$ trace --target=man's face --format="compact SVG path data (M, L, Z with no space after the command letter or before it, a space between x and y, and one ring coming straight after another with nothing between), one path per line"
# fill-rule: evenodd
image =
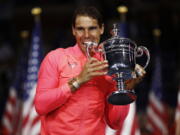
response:
M89 41L90 41L94 42L99 43L100 39L100 36L103 34L104 30L104 26L100 27L97 20L92 18L88 16L77 16L75 21L75 25L76 26L72 27L73 35L75 36L76 40L76 41L83 52L86 53L86 48L84 44L82 43Z

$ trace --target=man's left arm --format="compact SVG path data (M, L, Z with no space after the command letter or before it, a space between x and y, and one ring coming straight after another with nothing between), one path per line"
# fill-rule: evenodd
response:
M114 105L107 103L106 102L105 115L107 123L111 128L115 129L119 129L121 128L124 121L129 111L130 106L129 104L127 105ZM146 73L144 69L141 66L137 65L136 66L135 71L137 75L136 78L129 80L128 79L125 83L126 89L130 89L128 90L134 89L137 84L142 81L142 80Z

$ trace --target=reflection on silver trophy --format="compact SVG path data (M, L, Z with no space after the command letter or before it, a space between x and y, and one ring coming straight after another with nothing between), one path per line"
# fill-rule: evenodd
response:
M148 50L146 47L142 46L137 47L136 43L131 40L127 38L123 38L118 36L118 30L117 25L114 25L114 27L112 31L113 32L113 36L109 39L100 44L104 47L103 48L104 59L108 60L109 67L108 70L108 75L113 76L113 79L117 81L117 90L112 93L108 96L108 102L115 105L124 105L129 104L134 101L135 101L137 97L134 90L127 90L125 87L125 83L123 83L127 80L133 79L135 70L136 60L137 57L141 57L145 53L147 57L147 61L143 67L145 69L149 63L150 59L150 55ZM88 42L86 43L85 43L87 47L87 53L88 57L91 57L89 53L89 48L91 48L91 46L97 46L97 43L92 42Z

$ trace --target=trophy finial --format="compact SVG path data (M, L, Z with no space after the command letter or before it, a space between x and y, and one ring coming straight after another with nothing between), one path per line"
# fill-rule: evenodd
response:
M118 26L119 26L116 22L114 25L113 23L112 35L114 36L118 36L119 31Z

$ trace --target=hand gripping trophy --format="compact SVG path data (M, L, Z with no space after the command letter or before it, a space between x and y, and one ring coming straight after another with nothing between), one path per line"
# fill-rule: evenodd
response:
M119 32L117 24L113 24L114 27L112 31L113 32L113 36L109 39L101 43L102 49L97 51L101 51L103 53L104 57L108 62L109 66L108 71L108 75L112 76L115 81L116 79L117 83L117 90L112 93L108 96L108 102L115 105L125 105L130 103L136 100L137 97L134 90L127 90L125 87L125 81L128 80L133 79L135 70L136 60L137 57L140 57L145 53L147 57L147 61L143 67L145 69L149 63L150 59L150 55L148 50L146 47L142 46L137 46L135 42L127 38L123 38L119 36L118 32ZM87 53L88 57L91 57L89 53L89 49L93 46L97 46L97 43L92 42L89 42L85 43L87 47Z

